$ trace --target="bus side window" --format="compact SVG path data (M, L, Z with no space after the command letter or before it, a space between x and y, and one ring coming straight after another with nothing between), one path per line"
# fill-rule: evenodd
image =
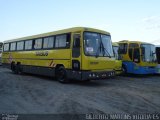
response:
M9 43L5 44L4 43L3 50L4 51L9 51Z
M69 32L67 35L66 48L70 48L70 46L71 34Z
M38 38L40 39L35 39L34 48L35 49L41 49L42 47L42 38Z
M70 34L63 34L61 35L57 35L55 39L55 48L69 48L70 46Z
M15 51L16 49L16 42L14 42L10 44L10 51Z
M25 41L25 50L31 50L32 48L32 40L29 40Z
M54 37L53 36L51 37L47 37L42 40L44 40L43 43L43 48L46 48L44 49L49 48L53 48L54 46Z
M17 42L17 50L23 50L24 48L24 41L19 41L21 42Z

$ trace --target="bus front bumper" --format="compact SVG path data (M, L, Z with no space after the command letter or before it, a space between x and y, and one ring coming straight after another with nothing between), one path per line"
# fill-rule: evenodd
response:
M116 75L120 75L123 74L123 70L116 70Z
M68 77L69 79L80 80L96 80L105 79L110 77L114 77L116 74L116 72L114 71L103 71L97 72L93 71L95 72L91 71L69 71Z
M135 67L134 72L134 74L154 74L156 72L156 68L154 67L147 67L137 66L139 67Z

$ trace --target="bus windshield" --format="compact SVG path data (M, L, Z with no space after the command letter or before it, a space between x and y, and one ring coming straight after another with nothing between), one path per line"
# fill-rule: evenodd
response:
M113 53L111 41L111 37L108 35L100 34L100 33L84 32L84 47L85 55L90 56L99 56L104 57L109 56L113 56Z
M142 56L142 61L147 62L155 62L156 60L155 46L151 44L141 44Z

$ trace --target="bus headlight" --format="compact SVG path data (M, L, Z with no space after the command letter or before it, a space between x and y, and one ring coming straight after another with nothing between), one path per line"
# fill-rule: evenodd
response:
M93 72L93 77L95 77L95 74Z

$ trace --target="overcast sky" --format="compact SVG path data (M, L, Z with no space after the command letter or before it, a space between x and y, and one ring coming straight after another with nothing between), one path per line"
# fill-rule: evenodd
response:
M160 0L0 0L0 41L31 35L47 32L53 31L61 29L79 26L91 27L101 29L110 32L112 36L112 41L118 41L124 39L134 40L138 40L152 43L156 44L160 44Z

